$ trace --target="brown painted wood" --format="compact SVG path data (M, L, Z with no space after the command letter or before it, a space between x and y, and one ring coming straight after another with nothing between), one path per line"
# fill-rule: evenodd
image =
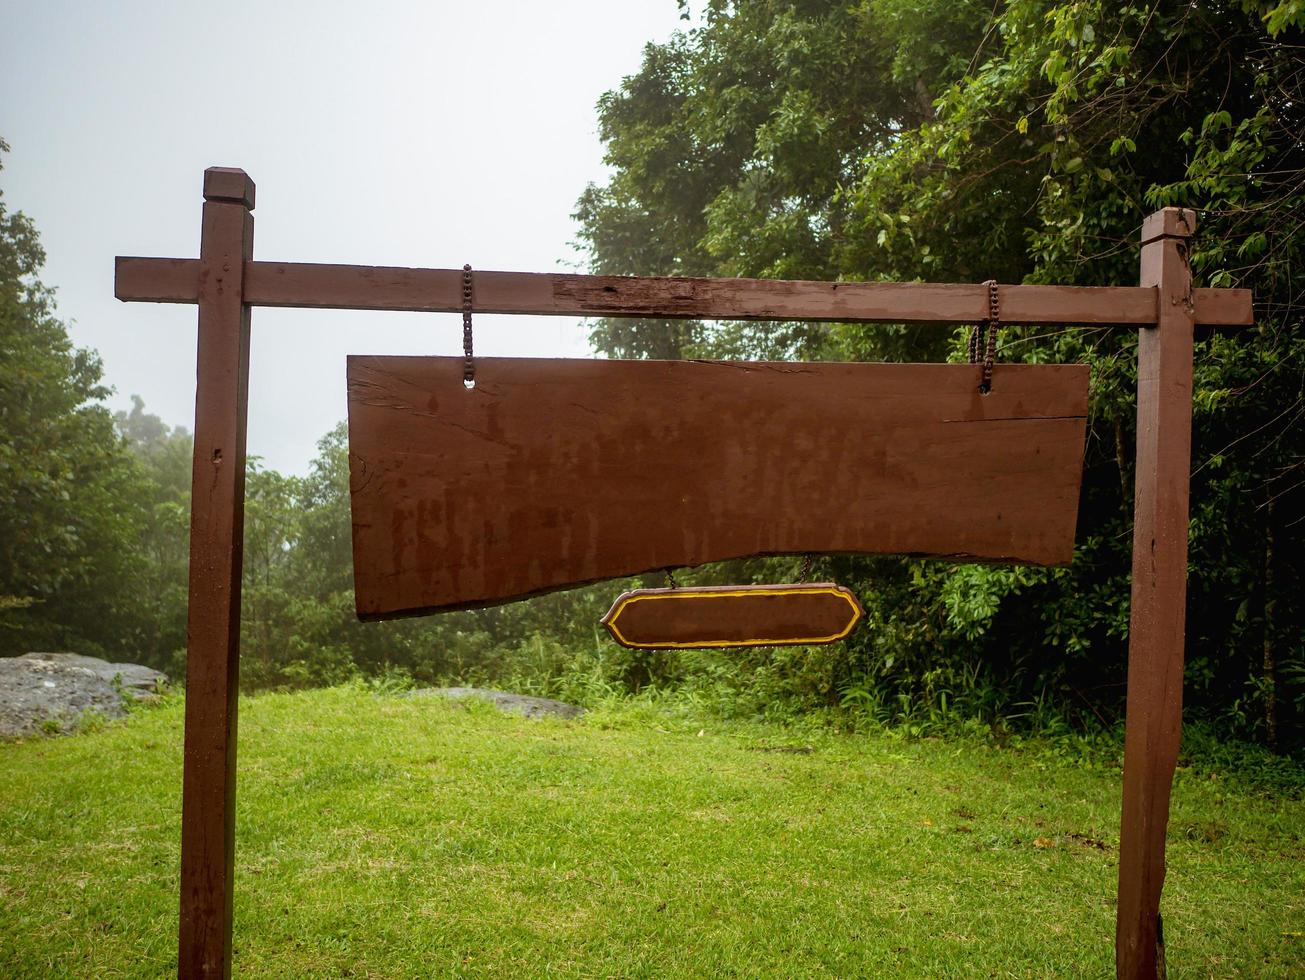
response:
M633 590L620 595L602 621L616 643L634 649L736 648L782 645L818 645L834 643L849 635L863 616L863 607L850 590L832 583L805 583L801 584L698 587Z
M207 171L205 179L198 304L197 387L192 488L178 974L182 978L227 978L231 971L231 953L238 672L250 314L242 299L244 261L252 255L253 219L246 204L253 201L253 182L227 171Z
M240 204L248 210L253 210L255 206L255 184L246 172L239 168L219 167L211 167L205 170L204 183L204 193L207 200L220 200Z
M1193 288L1191 292L1194 309L1194 322L1212 326L1253 326L1255 322L1251 290L1226 288Z
M987 315L987 290L983 285L915 283L837 283L771 280L593 276L479 271L475 273L476 311L487 313L675 318L808 320L813 321L970 323ZM246 301L254 306L448 312L461 311L461 270L258 262L250 262L246 272ZM1145 287L1002 286L1002 322L1012 324L1150 325L1156 322L1156 291ZM116 265L115 292L120 300L177 303L195 302L198 266L194 260L119 257ZM1196 289L1197 322L1228 326L1253 324L1250 291L1238 289Z
M1146 245L1163 238L1174 238L1185 239L1194 234L1196 218L1194 210L1175 207L1168 207L1147 215L1144 219L1141 230L1141 246Z
M987 288L980 285L911 283L850 283L739 279L707 279L520 273L476 271L475 302L477 312L675 318L811 320L851 322L972 322L987 315ZM318 305L347 308L452 311L461 309L461 271L353 268L346 266L276 265L261 262L250 273L251 293L260 305L289 306ZM1154 322L1154 293L1134 287L1080 287L1006 286L1002 292L1002 320L1006 323L1103 322L1103 316L1122 316L1126 322Z
M144 258L119 256L115 258L115 298L125 302L149 302L173 304L195 304L198 298L200 260L183 258Z
M1161 317L1158 327L1142 330L1139 335L1137 453L1124 773L1116 943L1117 976L1131 980L1152 980L1160 974L1157 944L1160 901L1165 872L1165 841L1171 786L1180 742L1184 661L1194 316L1190 297L1191 277L1186 258L1186 238L1195 228L1194 212L1168 209L1146 221L1141 261L1141 284L1159 288Z
M795 553L902 553L1040 564L1067 564L1072 554L1085 426L1088 368L1080 365L996 365L991 395L979 394L980 367L961 364L903 364L477 359L475 389L464 389L460 357L351 357L347 366L356 599L362 619L491 604L603 579L742 556Z

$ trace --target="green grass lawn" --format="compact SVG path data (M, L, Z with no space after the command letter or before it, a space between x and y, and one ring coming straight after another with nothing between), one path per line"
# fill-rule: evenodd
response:
M235 961L244 976L856 976L1103 977L1112 974L1119 773L1081 768L1045 752L711 723L635 708L594 713L581 722L529 722L482 706L380 696L357 687L244 699L241 706ZM174 700L89 734L0 745L0 977L167 976L175 956L182 705ZM1194 769L1180 771L1174 794L1164 911L1171 977L1305 976L1305 805ZM807 753L773 751L785 745L811 745Z

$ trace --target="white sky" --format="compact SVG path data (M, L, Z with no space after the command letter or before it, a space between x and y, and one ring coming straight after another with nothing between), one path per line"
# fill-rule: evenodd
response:
M114 255L196 256L199 242L202 170L213 165L243 167L256 181L255 256L267 260L542 271L576 267L571 212L586 183L604 179L594 108L598 97L638 69L643 46L684 27L674 0L261 0L118 0L0 0L0 134L11 146L0 181L8 207L34 219L49 257L42 280L58 289L59 310L77 344L100 351L116 409L138 393L165 422L192 427L194 401L195 307L120 303L113 298ZM283 310L254 310L248 450L283 472L305 473L317 439L345 415L346 353L460 353L460 318L454 315ZM587 329L577 319L479 316L476 320L476 352L488 355L588 356Z

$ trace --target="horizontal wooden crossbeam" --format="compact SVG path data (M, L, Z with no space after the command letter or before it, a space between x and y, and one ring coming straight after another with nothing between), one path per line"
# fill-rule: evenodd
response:
M637 277L477 271L474 278L474 310L484 313L738 320L786 320L907 323L971 323L985 318L989 293L984 285L917 283L831 282L718 278ZM248 261L244 273L244 302L251 306L435 312L456 312L462 309L462 270ZM1103 287L1008 285L1001 289L1001 316L1003 323L1144 326L1158 323L1158 290L1147 287ZM199 295L200 261L195 259L117 257L114 295L125 302L196 303ZM1197 289L1192 291L1196 323L1242 327L1254 323L1249 289Z

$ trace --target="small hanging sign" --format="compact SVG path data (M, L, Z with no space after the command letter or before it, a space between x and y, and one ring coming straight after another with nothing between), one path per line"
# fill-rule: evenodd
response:
M852 591L831 583L809 583L805 584L637 589L620 595L602 621L617 644L636 649L726 648L779 645L815 645L833 643L849 635L863 615L863 608Z

